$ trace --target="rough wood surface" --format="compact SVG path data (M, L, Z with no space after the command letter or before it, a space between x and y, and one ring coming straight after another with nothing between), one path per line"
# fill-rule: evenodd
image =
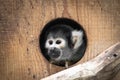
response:
M120 43L118 43L116 44L103 52L98 56L95 58L87 62L76 66L65 70L57 73L46 78L40 79L43 80L109 80L113 78L116 74L117 73L119 72L120 68Z
M55 73L65 69L54 65L53 64L51 68L49 63L42 55L38 45L39 41L39 35L45 24L52 19L60 17L65 17L73 19L80 23L86 31L88 39L88 46L85 55L82 59L82 60L75 64L76 65L87 61L95 57L103 51L113 44L120 41L120 36L119 38L120 32L120 0L0 0L0 80L38 80L44 77L46 77L54 73ZM115 80L119 80L119 74L115 79Z

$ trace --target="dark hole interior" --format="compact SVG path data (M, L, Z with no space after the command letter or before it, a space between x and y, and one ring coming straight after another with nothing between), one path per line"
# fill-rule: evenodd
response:
M65 25L67 25L76 30L82 30L84 35L83 36L83 42L81 46L80 46L78 51L75 56L74 55L72 60L68 62L70 66L71 65L72 65L79 61L84 55L87 45L87 37L85 32L82 26L75 21L67 18L58 18L53 20L52 20L45 25L40 35L39 42L40 48L43 56L51 63L52 63L49 56L47 53L47 49L45 48L46 38L47 40L46 36L49 34L45 34L49 31L50 28L56 25L62 25L60 24ZM65 62L64 61L61 61L53 63L54 64L59 66L63 66L64 67L65 66ZM58 44L60 44L62 42L58 40L58 41L55 42ZM51 41L48 43L52 44L54 42Z

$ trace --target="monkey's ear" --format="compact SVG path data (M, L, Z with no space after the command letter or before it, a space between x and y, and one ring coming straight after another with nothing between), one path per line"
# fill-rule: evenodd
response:
M72 30L72 39L73 45L73 49L78 49L81 45L83 41L83 31L79 30L81 31L74 30L73 32Z

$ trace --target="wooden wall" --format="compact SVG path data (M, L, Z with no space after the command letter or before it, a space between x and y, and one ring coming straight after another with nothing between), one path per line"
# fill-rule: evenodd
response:
M60 17L66 17L74 20L81 24L83 26L87 33L88 41L88 46L85 55L82 59L82 60L72 66L85 62L95 57L110 46L120 41L120 0L0 0L0 80L38 80L42 78L57 72L63 70L64 68L53 65L51 68L49 62L43 57L39 48L39 36L46 23L53 19ZM120 74L118 74L114 80L119 80Z

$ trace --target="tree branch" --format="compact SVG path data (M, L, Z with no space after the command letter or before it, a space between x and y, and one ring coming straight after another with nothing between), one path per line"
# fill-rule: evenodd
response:
M120 42L119 42L103 52L95 58L85 63L81 64L78 65L68 69L62 71L47 77L40 80L71 80L75 79L80 80L109 80L113 78L117 73L120 69Z

